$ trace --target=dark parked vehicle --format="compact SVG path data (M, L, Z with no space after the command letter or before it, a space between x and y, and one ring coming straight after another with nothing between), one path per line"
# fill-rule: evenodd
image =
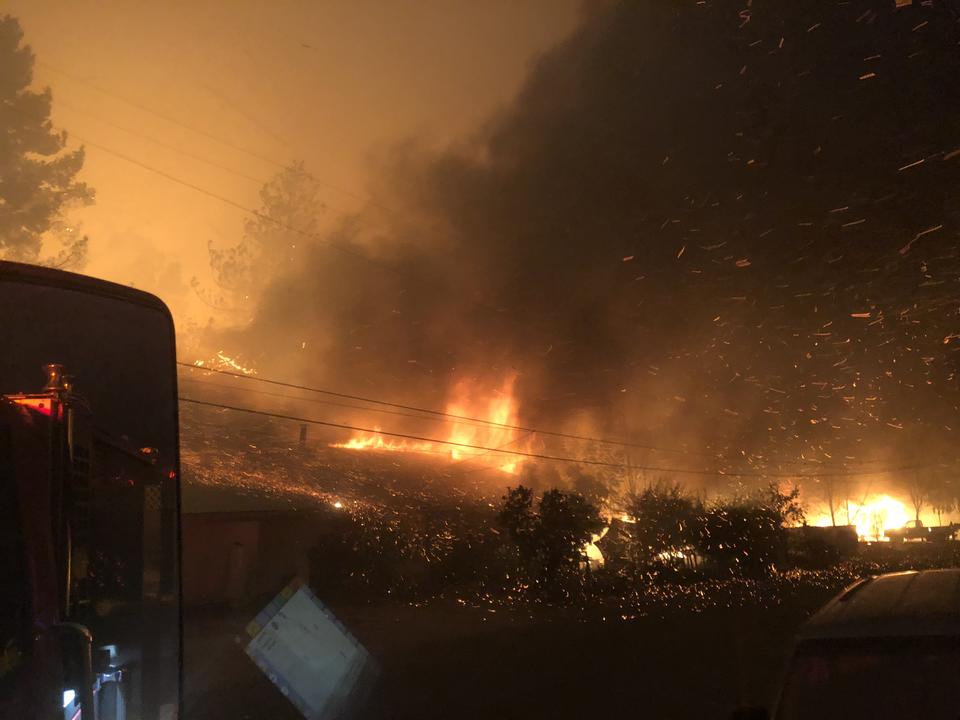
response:
M887 529L884 534L893 542L901 542L908 540L927 542L943 542L954 539L956 533L960 525L952 523L945 526L924 526L921 520L914 520L907 523L901 528Z
M778 720L837 717L849 720L914 717L929 720L956 719L960 703L960 575L958 569L895 573L862 580L840 594L807 621L800 630L775 714Z

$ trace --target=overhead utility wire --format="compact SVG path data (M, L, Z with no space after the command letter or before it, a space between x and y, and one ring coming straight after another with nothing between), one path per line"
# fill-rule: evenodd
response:
M155 116L171 124L195 133L229 148L242 152L256 159L279 168L285 167L284 163L240 145L235 144L213 133L180 120L102 86L92 81L78 76L53 66L44 61L37 59L35 63L74 82L82 84L139 110Z
M106 88L94 82L77 76L38 59L35 63L72 81L85 85L99 92L122 102L141 111L155 116L169 123L190 131L225 146L243 153L251 157L281 169L286 168L287 164L243 146L233 143L216 134L190 124L152 108ZM370 203L386 210L390 209L374 202L370 198L314 177L318 184L357 200Z
M70 134L82 142L170 181L176 183L224 203L241 211L317 242L323 244L386 270L397 273L398 269L348 247L295 227L271 217L231 199L168 173L102 144L90 140L75 133ZM635 447L645 449L708 456L708 454L682 450L659 448L632 443L619 443L608 441L612 444L619 444L626 447ZM489 307L480 303L475 303L478 308L489 310ZM18 109L8 106L15 111L27 115ZM388 207L377 205L383 209L390 211Z
M482 451L488 453L499 453L539 460L626 469L699 475L798 479L809 478L873 475L882 472L903 472L941 466L942 462L923 465L905 466L875 470L826 473L808 473L730 472L718 470L694 469L638 465L551 455L477 445L410 434L379 430L241 407L199 400L180 396L179 401L196 405L247 413L262 416L358 432L383 435L405 439L446 445Z
M409 412L403 412L381 408L332 401L275 392L245 388L239 385L229 385L217 382L213 382L184 378L179 382L194 385L201 385L214 388L234 390L247 394L252 394L335 407L428 421L449 424L462 423L485 427L490 425L491 421L485 420L463 420L448 418L426 416Z
M146 164L101 144L72 133L74 137L89 145L181 185L303 236L319 241L343 252L389 269L365 255L277 220L244 205ZM648 450L713 457L709 454L598 438L594 438L527 428L449 414L438 411L393 404L371 399L340 395L346 397L372 403L391 405L424 413L443 415L469 422L498 426L533 433ZM181 126L281 167L284 164L256 155L241 147L232 145L222 139L116 95L88 81L76 78L45 63L37 61L47 68L83 83L170 122ZM99 122L144 138L161 146L226 171L256 182L260 180L166 144L160 141L107 121L95 118ZM309 391L337 395L328 391L282 383L275 383ZM206 368L201 368L210 372L219 372L249 380L249 376ZM352 194L340 188L318 180L322 184L347 194ZM829 473L822 476L833 476L864 473ZM178 363L193 368L197 366ZM263 382L277 382L262 379ZM869 460L862 463L875 462Z
M166 179L224 203L241 211L307 238L335 249L393 273L400 273L397 268L343 245L334 242L315 233L308 232L273 218L243 204L161 170L105 145L90 140L71 131L70 135L84 143ZM384 205L368 200L371 204L391 213L395 212ZM490 311L490 307L481 303L473 303L476 307ZM24 115L28 114L9 105L9 108ZM226 167L216 165L222 169Z
M58 99L57 105L68 109L73 112L86 116L96 122L121 131L150 142L158 146L199 162L209 165L218 169L262 186L267 184L267 181L221 164L185 150L175 145L170 144L136 130L99 117Z
M395 272L395 269L376 260L366 255L313 233L308 232L276 219L231 199L168 173L111 148L85 138L75 133L70 134L84 143L132 164L142 168L181 185L208 196L262 220L272 223L277 226L362 260L366 262Z
M706 457L714 457L709 454L675 448L665 448L624 441L557 432L488 420L431 409L397 403L286 382L191 364L180 361L176 364L197 371L210 372L310 392L416 412L445 418L524 432L589 442L680 454L699 455Z
M437 412L440 416L417 414L376 407L372 407L299 396L290 394L245 388L241 386L184 378L179 382L245 393L341 408L448 424L465 423L482 427L494 426L517 430L521 428L483 419L455 415L447 417L441 411L425 411L432 413ZM882 457L866 460L854 461L844 464L830 464L809 460L796 464L800 466L814 466L822 468L845 467L850 464L864 465L885 462ZM717 459L715 454L653 446L639 445L640 448L654 451L669 452ZM537 434L567 436L562 434L535 428L524 429L525 436ZM220 372L216 369L182 363L178 363L183 366L210 372ZM605 438L588 438L592 442L600 443L617 442ZM243 374L246 379L256 379L266 382L278 382ZM580 436L569 436L575 439L585 439ZM515 440L505 444L509 447ZM319 390L311 390L320 393L324 392ZM369 400L369 402L386 402Z
M194 385L202 385L208 387L236 391L246 394L260 395L339 408L350 409L424 421L448 424L458 424L462 423L480 427L487 427L498 424L490 420L442 417L396 411L383 408L365 406L273 392L244 388L238 385L226 385L221 383L204 381L185 378L179 382ZM528 429L520 436L506 443L502 447L508 447L532 435L539 434L553 434L539 429ZM699 455L705 457L715 457L706 453L699 453L691 451L690 455ZM671 451L666 449L643 446L648 449ZM598 437L595 442L603 442ZM511 425L506 428L513 429ZM674 452L684 452L678 450Z

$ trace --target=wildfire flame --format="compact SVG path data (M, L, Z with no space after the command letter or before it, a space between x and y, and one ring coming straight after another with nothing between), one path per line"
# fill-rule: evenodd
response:
M478 462L509 474L518 474L522 464L522 458L476 448L489 448L515 450L522 439L521 433L510 426L517 425L518 411L514 393L515 376L510 376L491 395L484 392L476 383L461 381L453 389L445 412L455 416L476 418L481 421L451 420L450 428L445 438L446 443L397 439L382 435L378 427L376 433L367 433L352 437L347 442L331 444L334 447L351 450L419 453L444 456L453 461L464 461Z
M583 552L590 568L595 569L603 567L605 560L601 550L596 543L603 539L609 531L609 526L603 528L599 534L592 534L591 540L583 545Z
M354 437L343 443L336 443L331 446L345 449L358 450L375 450L393 452L410 452L433 453L437 452L438 444L427 442L418 442L402 440L395 440L380 434L380 428L376 428L378 434L368 434L364 436Z
M883 495L861 505L851 503L851 518L856 524L858 536L863 540L880 541L888 540L884 534L887 529L903 527L910 517L903 503L887 495Z
M858 537L863 541L876 542L890 540L885 535L886 530L903 527L910 518L909 512L903 502L884 494L870 498L861 504L849 502L849 522L855 525ZM832 523L829 514L824 514L813 520L811 524L821 526L827 526Z

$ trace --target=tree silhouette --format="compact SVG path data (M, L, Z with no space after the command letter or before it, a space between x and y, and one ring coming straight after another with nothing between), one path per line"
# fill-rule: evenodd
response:
M937 516L938 520L938 524L942 525L942 514L948 514L957 508L957 482L949 471L941 473L938 472L936 481L931 484L929 496L929 501L932 509Z
M500 524L517 547L523 570L542 592L549 595L564 594L566 581L579 576L579 571L585 560L584 547L604 525L595 506L578 493L566 493L556 489L547 491L542 496L536 513L533 509L533 491L521 485L515 488L509 488L498 516Z
M634 522L628 526L636 561L649 562L661 553L695 543L699 535L703 512L703 507L695 498L685 493L677 483L659 482L649 485L639 492L628 497L627 510Z
M520 549L522 553L529 556L532 552L535 538L537 519L533 510L533 490L521 485L515 488L508 488L507 494L503 498L503 504L498 516L499 523L506 529L510 538Z
M804 513L799 501L799 489L795 487L784 493L776 484L771 484L768 488L751 496L719 501L707 509L698 549L730 572L747 575L759 575L766 572L786 555L786 526L804 521Z
M541 574L548 584L557 580L564 571L577 569L585 558L584 546L604 527L595 507L582 496L576 493L567 493L554 489L543 494L539 508L538 543L541 556Z
M920 522L920 514L930 498L932 486L936 484L929 473L921 472L914 473L908 478L907 483L908 496L915 512L915 521L919 526Z
M264 288L284 270L294 268L298 259L304 256L303 250L315 240L323 207L318 198L319 185L301 162L295 162L276 174L260 191L261 205L256 214L245 222L242 239L235 245L225 248L215 248L212 242L207 245L215 283L221 291L211 304L223 308L237 310L253 310ZM198 281L193 279L194 290L203 296Z
M821 478L817 478L812 481L812 487L815 493L819 495L828 508L832 526L837 526L836 515L841 508L848 507L849 497L849 484L831 475L826 475Z
M18 20L8 15L0 18L0 169L0 258L78 268L86 258L87 238L64 220L64 213L72 207L92 203L94 195L93 190L75 179L84 162L84 150L65 151L67 134L54 129L50 120L52 96L49 87L39 92L31 90L35 57L29 46L22 43L23 34ZM60 248L53 258L42 258L44 240Z

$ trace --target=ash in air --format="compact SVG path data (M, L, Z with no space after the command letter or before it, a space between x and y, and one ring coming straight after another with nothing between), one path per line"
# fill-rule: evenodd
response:
M484 401L513 376L520 422L560 429L574 428L704 453L706 468L775 471L864 468L953 461L957 387L957 221L960 142L943 118L956 115L960 101L957 21L948 3L800 3L613 3L591 6L577 32L538 61L519 95L476 136L440 152L410 141L385 157L373 204L322 241L305 248L264 292L253 324L222 339L262 371L431 407L444 407L457 383L471 382Z

